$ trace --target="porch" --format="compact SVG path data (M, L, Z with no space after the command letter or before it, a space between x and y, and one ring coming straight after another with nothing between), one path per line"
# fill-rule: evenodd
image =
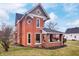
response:
M56 47L59 46L57 47L62 46L64 45L63 42L63 34L52 34L54 33L50 34L51 33L47 34L42 34L43 38L42 41L42 45L41 43L42 47L47 48L52 47Z
M64 37L63 39L63 33L55 30L50 30L46 28L42 30L42 36L41 34L42 39L40 40L42 40L41 45L42 46L38 45L43 48L55 47L59 47L64 45L63 41Z

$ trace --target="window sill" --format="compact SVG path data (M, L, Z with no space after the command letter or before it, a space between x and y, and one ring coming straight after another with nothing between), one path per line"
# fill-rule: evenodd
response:
M39 28L41 27L37 27L35 28Z

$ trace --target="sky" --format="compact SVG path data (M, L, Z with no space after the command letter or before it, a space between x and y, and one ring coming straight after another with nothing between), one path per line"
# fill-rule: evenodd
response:
M66 3L43 3L41 4L49 16L51 18L49 20L45 22L45 27L46 25L49 21L50 21L54 23L58 23L57 24L58 29L57 30L64 32L65 32L67 28L78 27L79 27L79 4L77 3L68 3L70 4ZM35 3L0 3L0 27L2 23L5 23L14 27L15 25L15 15L16 13L20 13L23 14L29 10L30 10L38 4Z

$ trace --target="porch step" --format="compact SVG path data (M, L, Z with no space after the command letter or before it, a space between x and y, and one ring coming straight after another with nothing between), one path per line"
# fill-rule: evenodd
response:
M41 48L41 44L39 45L39 44L34 46L37 48Z

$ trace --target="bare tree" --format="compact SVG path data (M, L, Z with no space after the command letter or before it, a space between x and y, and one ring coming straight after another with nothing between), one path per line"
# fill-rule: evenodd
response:
M8 51L10 41L9 37L10 39L10 35L12 31L12 26L11 28L8 24L6 27L6 24L2 24L1 31L0 39L2 47L6 50L4 51Z
M56 29L57 23L54 23L50 21L47 23L47 28L49 28L51 30L56 30L57 28Z

